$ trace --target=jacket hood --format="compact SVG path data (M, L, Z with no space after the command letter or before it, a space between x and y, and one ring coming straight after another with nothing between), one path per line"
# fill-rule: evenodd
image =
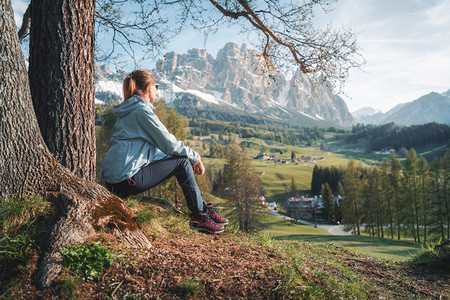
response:
M139 107L145 106L149 106L152 109L154 109L154 106L137 95L133 95L133 96L129 98L116 107L112 110L113 114L119 117L122 117L133 111L135 109Z

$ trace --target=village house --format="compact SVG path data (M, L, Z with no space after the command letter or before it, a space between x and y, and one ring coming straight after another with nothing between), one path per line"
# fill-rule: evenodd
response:
M323 220L323 213L324 205L323 200L321 196L315 196L312 198L302 196L298 198L291 197L287 199L285 207L288 216L294 219L295 221L301 219L314 221Z
M269 156L265 154L267 153L260 153L258 154L254 156L253 155L253 159L268 160L273 160L274 158L273 156Z
M395 153L395 149L384 149L380 151L374 151L374 154L381 155L390 155L391 153Z

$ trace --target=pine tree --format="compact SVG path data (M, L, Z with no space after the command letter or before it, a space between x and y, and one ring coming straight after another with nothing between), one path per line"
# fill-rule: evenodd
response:
M392 188L392 193L393 203L395 211L395 218L397 230L397 239L400 240L401 238L401 222L402 208L400 188L401 178L401 166L399 161L396 157L394 153L391 153L390 160L390 173L389 175L390 185Z
M290 186L289 195L291 197L296 197L297 193L297 188L294 177L291 177L291 182Z
M322 185L322 197L324 204L324 215L327 222L331 223L336 217L334 211L333 198L333 194L331 189L327 182L326 183Z
M388 171L390 166L388 160L384 159L381 166L382 187L382 191L381 193L385 204L386 202L387 204L387 209L390 228L390 231L391 239L394 239L393 220L393 208L394 190L389 179L389 175Z
M353 230L355 234L360 235L360 224L361 218L360 213L359 192L360 183L359 180L361 174L353 158L350 158L346 168L343 183L344 197L342 203L342 213L343 221L345 224L353 226Z
M429 189L430 185L429 178L429 167L428 163L425 158L421 157L418 161L417 167L418 175L420 196L419 197L420 208L422 215L423 224L422 225L424 230L423 233L424 237L423 239L423 243L427 243L427 232L428 228L429 216L431 208L429 202Z
M414 235L414 240L420 243L420 223L419 219L420 217L419 196L417 175L418 169L418 161L416 153L413 147L409 152L408 156L405 162L405 167L406 187L408 191L409 200L412 210L411 216L412 216L415 223L416 228L416 232Z
M366 229L368 229L371 236L375 236L375 230L376 222L375 217L374 198L371 192L371 177L369 174L369 177L365 179L360 181L360 201L362 204L361 208L362 222L366 224Z
M321 172L317 164L316 164L313 169L311 184L311 194L314 195L318 195L320 192L321 181L320 174Z
M443 201L445 205L446 226L447 228L447 239L450 239L450 150L447 150L447 151L443 158L441 163L443 175L442 174L443 182L443 188L442 186L443 194Z
M439 189L441 189L440 178L441 171L439 162L436 156L430 165L430 169L432 173L432 185L433 193L432 193L434 201L437 205L437 219L436 221L438 225L437 228L442 240L445 240L444 219L444 214L443 196Z
M377 237L384 237L384 230L383 226L384 220L384 207L385 207L381 193L381 175L377 167L373 167L369 173L370 185L369 183L373 203L375 219L377 227Z
M228 157L223 169L222 178L223 191L222 193L228 201L228 205L233 208L232 214L235 218L241 231L248 232L257 230L261 225L259 219L258 209L260 206L260 201L259 199L261 187L261 182L258 174L254 168L249 158L246 150L242 150L233 138L228 147Z
M337 185L338 201L337 201L334 203L335 209L334 209L336 217L336 221L342 222L342 201L342 197L344 194L344 189L341 182L339 181Z

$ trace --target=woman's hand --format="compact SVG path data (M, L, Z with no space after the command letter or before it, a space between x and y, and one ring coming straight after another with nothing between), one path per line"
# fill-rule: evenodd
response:
M200 158L199 160L193 167L194 173L198 175L203 175L205 172L205 168Z

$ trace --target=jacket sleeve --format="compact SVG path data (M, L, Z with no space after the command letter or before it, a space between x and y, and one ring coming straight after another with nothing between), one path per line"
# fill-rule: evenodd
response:
M198 153L186 145L181 141L177 140L174 135L169 132L156 115L150 108L145 108L137 111L136 120L141 131L142 131L141 136L147 141L152 144L166 154L176 156L187 157L193 166L195 164L201 159Z

